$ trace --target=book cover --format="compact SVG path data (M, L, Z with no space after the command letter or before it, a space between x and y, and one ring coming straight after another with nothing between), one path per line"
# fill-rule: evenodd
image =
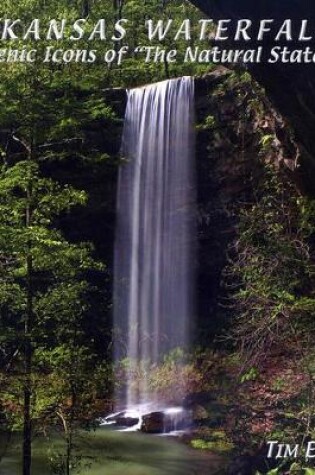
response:
M315 33L314 8L307 2L201 0L18 0L14 3L4 0L0 7L0 475L122 475L282 475L315 473L314 392L314 239L315 235L314 164L315 97L314 92Z

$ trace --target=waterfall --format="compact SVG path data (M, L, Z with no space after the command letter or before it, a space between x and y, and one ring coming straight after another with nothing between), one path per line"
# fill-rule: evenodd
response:
M132 368L127 371L126 390L117 394L120 406L129 407L150 402L155 398L148 388L148 372L151 365L157 364L174 348L188 349L193 315L194 274L193 270L194 214L195 191L194 186L194 83L191 77L182 77L127 91L128 97L122 141L122 151L123 163L120 168L118 189L115 258L114 304L115 360L119 361L127 357Z

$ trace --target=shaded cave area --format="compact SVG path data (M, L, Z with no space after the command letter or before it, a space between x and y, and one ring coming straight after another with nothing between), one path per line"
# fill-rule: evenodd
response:
M228 19L232 21L231 26L236 24L238 20L250 18L252 23L250 31L251 38L250 42L228 40L226 46L232 48L255 48L262 46L264 52L262 62L247 65L250 72L257 81L265 90L268 98L290 126L294 139L299 145L299 170L295 171L300 177L300 183L303 187L303 191L314 196L315 147L313 137L313 133L315 126L315 98L314 63L284 63L268 64L269 51L274 45L288 47L290 51L302 49L307 46L314 50L314 38L307 42L298 40L302 21L307 19L307 26L308 36L312 37L315 27L315 7L307 0L298 1L290 0L285 3L285 12L283 3L267 0L258 4L249 0L243 0L236 2L232 0L218 0L214 2L207 0L192 0L192 3L208 16L216 22L221 19ZM286 18L292 21L292 41L279 41L275 43L274 37ZM263 41L257 41L257 33L261 19L272 19L271 31L264 37Z

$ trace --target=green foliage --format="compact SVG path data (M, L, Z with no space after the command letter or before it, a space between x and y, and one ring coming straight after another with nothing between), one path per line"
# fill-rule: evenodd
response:
M272 143L275 139L275 136L272 134L266 134L261 137L260 144L263 150L269 149L268 148Z
M301 475L305 474L305 471L299 463L294 462L290 467L290 469L289 473L293 475Z
M234 445L227 439L226 435L222 432L217 431L213 431L210 437L206 437L207 440L203 439L193 439L191 442L191 446L196 449L203 450L210 450L216 452L222 453L222 454L231 452L234 448Z
M233 296L238 315L235 333L235 337L241 344L244 356L251 365L279 342L291 341L298 334L313 332L313 321L312 317L315 307L315 297L313 284L314 268L314 258L311 242L315 230L313 201L300 197L286 178L275 172L271 167L265 166L265 173L260 186L256 189L254 201L242 208L237 240L234 246L234 257L230 269L231 275L238 284Z
M214 116L210 115L209 115L204 119L203 123L199 124L196 126L196 130L211 130L215 128L216 124L216 120Z
M252 367L250 368L249 368L247 372L244 373L241 377L241 381L242 383L248 381L254 380L258 377L259 373L257 369L258 368Z
M89 283L88 274L92 271L103 275L104 266L93 259L93 247L89 243L69 241L60 228L61 219L88 203L89 198L84 190L76 189L64 180L58 181L51 173L53 162L63 163L70 171L68 161L103 162L109 158L95 147L87 148L84 143L84 127L98 120L108 125L118 121L112 110L99 94L95 94L94 88L100 89L106 85L100 67L83 72L87 65L43 63L37 60L35 63L10 63L0 69L0 98L3 105L0 112L1 143L0 156L0 376L1 383L0 398L1 409L4 414L7 428L17 430L26 429L31 437L53 425L63 431L67 450L71 452L73 435L78 423L93 417L92 399L97 397L100 383L94 380L93 374L111 375L104 368L103 356L95 355L95 345L90 336L91 330L87 322L91 315L92 296L95 291ZM0 7L2 16L30 21L33 17L45 21L50 18L64 17L70 22L77 18L82 5L70 5L66 2L37 2L26 0L13 4L4 0ZM42 41L36 43L37 48L42 51L47 44ZM15 48L22 48L22 41L16 41ZM31 41L26 41L24 47L34 46ZM67 46L66 41L58 44L61 48ZM4 41L3 48L10 45Z
M305 464L303 464L295 462L289 467L290 468L284 472L290 475L313 475L315 474L315 470L312 468L302 466ZM266 475L280 475L284 473L280 465L280 467L268 471ZM259 475L259 472L257 472L257 475Z
M187 355L183 349L179 347L176 347L168 353L169 354L164 355L164 363L168 365L179 364L183 364L187 359Z
M30 298L32 303L32 322L24 336L24 341L30 339L32 347L32 380L34 404L32 409L33 415L37 420L48 406L59 404L75 388L78 393L82 391L84 378L88 371L89 363L92 357L88 349L83 346L84 336L82 326L82 320L87 310L87 299L88 285L84 277L86 270L93 268L102 268L90 257L90 246L83 244L70 244L62 235L60 231L53 227L54 219L57 215L85 202L85 194L68 186L62 187L51 180L41 176L37 162L31 160L18 162L10 167L3 166L0 176L0 214L1 220L0 245L5 265L0 283L0 305L1 315L0 324L4 331L2 342L2 352L9 352L19 347L23 342L21 332L28 313ZM16 407L22 407L21 390L24 381L10 376L2 397ZM11 368L19 368L22 364L24 354L17 350ZM13 428L18 425L20 412L15 410ZM43 384L42 372L50 382L49 386ZM29 223L24 220L29 208L31 217ZM57 390L57 395L53 396L53 390ZM61 385L62 377L66 385ZM81 377L80 389L77 385ZM31 258L32 268L28 267Z
M49 19L66 20L65 37L57 42L47 41L42 34L41 41L27 40L15 40L14 45L18 48L39 49L38 61L34 63L14 63L6 65L3 71L8 76L3 78L2 86L9 94L17 87L26 110L28 97L32 94L30 89L21 95L25 71L32 77L34 84L37 83L39 92L43 78L52 91L71 91L73 86L78 90L97 91L105 87L114 86L128 87L172 77L202 73L209 69L209 64L183 63L183 55L188 46L193 47L198 45L202 48L209 48L209 41L200 41L198 20L203 17L201 12L187 0L158 1L126 0L115 2L108 0L94 0L88 3L88 15L84 11L86 23L85 27L86 33L83 38L75 42L68 39L70 35L70 25L83 15L83 1L70 2L64 1L42 1L20 0L13 4L8 1L2 1L0 8L0 16L7 18L19 18L27 24L35 17L42 22L42 30ZM91 64L81 62L63 63L41 63L47 46L52 46L56 49L64 50L73 49L90 51L97 50L97 60ZM135 54L134 49L139 45L164 47L167 51L176 48L178 52L177 61L173 63L159 62L145 62L144 55ZM173 21L171 32L163 41L154 40L149 42L145 23L148 19L169 21L170 17ZM118 50L122 45L130 48L121 65L115 62L108 64L103 60L105 52L111 49ZM112 40L114 22L122 18L128 19L127 34L122 41L116 42ZM87 40L95 24L101 18L105 20L107 29L106 38L101 40L96 36L93 41ZM174 36L183 21L190 18L192 29L191 39L187 41L180 36L174 44ZM76 114L69 113L60 118L60 127L76 128L78 124ZM18 104L7 100L7 107L0 114L9 118L17 114ZM38 102L38 108L33 117L40 116L40 102ZM101 108L95 107L94 115L101 114ZM3 47L12 46L9 41L2 41ZM55 102L64 102L65 98L61 95ZM12 76L16 78L16 83L11 81ZM31 100L35 104L36 96ZM46 116L49 121L50 112Z
M253 186L248 190L243 205L234 207L239 217L236 237L229 254L229 263L225 276L232 318L227 337L239 360L240 383L236 389L238 401L237 415L230 427L231 438L246 450L250 445L260 444L262 440L280 440L284 443L302 443L306 436L312 438L314 433L314 329L315 289L314 283L315 257L314 248L315 226L314 199L302 196L281 166L272 165L273 156L269 154L276 140L272 134L261 136L259 154L260 162L256 169L257 175L253 176ZM269 473L306 473L302 456L299 467L293 465L289 471L289 460Z
M204 440L202 439L193 439L191 442L192 447L196 449L207 450L211 449L212 447L212 443Z

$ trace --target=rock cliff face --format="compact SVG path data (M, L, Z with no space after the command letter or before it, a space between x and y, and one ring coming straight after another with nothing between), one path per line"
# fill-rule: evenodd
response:
M303 183L307 191L315 194L315 143L314 139L315 121L315 64L271 64L263 63L250 66L251 73L266 90L267 95L284 117L288 119L294 131L297 141L300 145L301 155L299 162L300 168L295 171L302 177ZM250 18L256 26L260 19L275 19L275 29L286 19L292 19L293 31L296 38L287 45L293 50L297 48L301 49L308 45L315 51L315 4L307 0L289 0L285 2L270 0L257 1L249 0L190 0L209 17L215 20L222 19L232 19L236 21L241 18ZM307 18L309 31L313 32L314 40L308 43L298 42L297 38L300 21ZM262 44L267 49L272 46L271 39L267 38ZM246 47L252 47L257 46L254 39Z
M293 139L287 123L276 111L257 83L248 73L234 72L221 68L215 72L196 81L196 127L197 131L196 150L198 207L198 235L197 292L199 341L218 331L228 314L227 308L221 308L224 303L225 290L222 284L222 274L227 262L227 252L236 235L240 210L244 204L250 202L262 176L265 163L272 163L280 173L286 173L287 179L296 178L296 160L300 153L299 149Z

